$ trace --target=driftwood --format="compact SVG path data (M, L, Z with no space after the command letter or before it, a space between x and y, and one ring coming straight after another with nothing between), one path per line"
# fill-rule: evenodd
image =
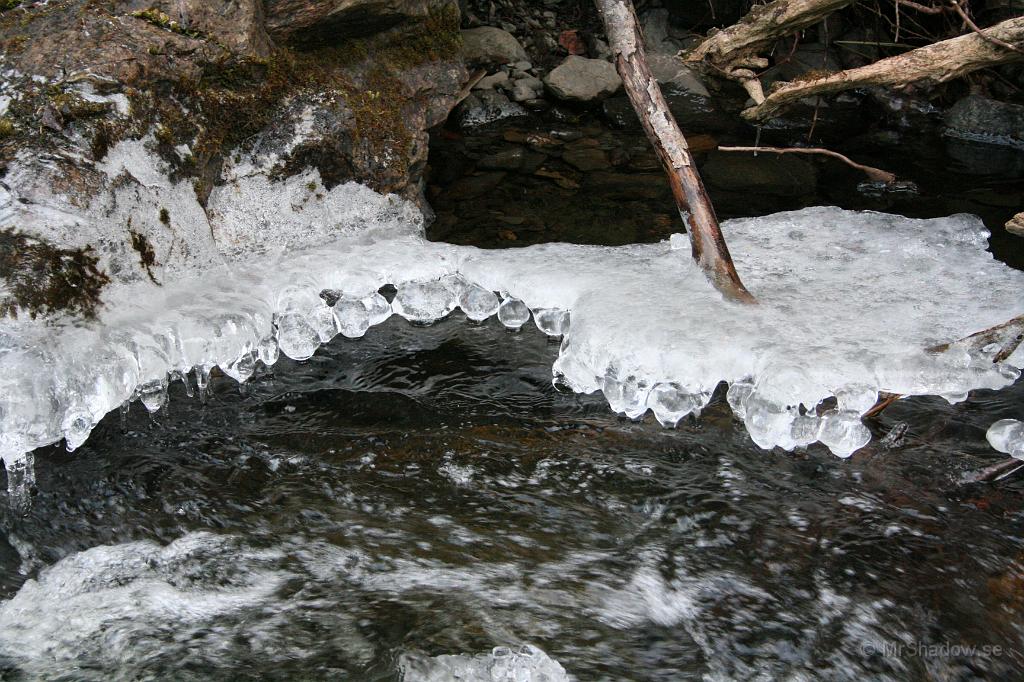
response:
M778 147L719 146L717 150L728 152L751 152L755 154L762 152L778 154L785 154L789 153L802 154L823 155L835 158L852 167L863 172L870 180L890 185L896 182L896 177L893 173L855 162L844 155L828 149L811 147L807 148L797 147L778 148Z
M810 79L785 83L768 94L764 101L745 110L742 114L748 121L763 121L770 118L786 105L806 97L831 94L863 86L903 86L917 81L945 82L980 69L1023 59L1016 48L1024 44L1024 17L1017 17L1002 22L984 30L942 41L864 66ZM1014 49L1003 47L1003 42Z
M711 202L702 182L683 134L671 113L660 89L647 64L643 40L631 0L596 0L615 59L616 67L628 96L665 170L678 208L689 229L693 258L715 287L729 299L752 304L754 298L742 283L735 269Z
M693 49L683 54L684 60L693 62L704 61L730 75L735 69L744 67L765 68L768 62L757 56L759 51L772 46L778 39L814 25L829 14L853 3L853 0L776 0L764 5L756 5L739 22L708 37Z
M979 332L950 343L942 344L928 348L927 352L937 354L955 348L962 349L973 354L978 354L986 348L995 345L997 350L992 354L992 362L1001 362L1007 359L1024 341L1024 314L1001 324ZM866 418L877 416L890 405L904 396L899 394L881 393L875 406L862 416Z

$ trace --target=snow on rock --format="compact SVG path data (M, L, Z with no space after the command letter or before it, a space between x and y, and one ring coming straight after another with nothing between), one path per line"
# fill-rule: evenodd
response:
M475 322L496 314L503 325L520 330L531 318L543 332L563 339L553 370L557 380L579 392L602 391L614 410L637 419L649 410L665 426L702 410L719 382L729 382L728 401L759 447L792 449L819 441L843 458L869 442L870 433L860 420L881 392L941 395L955 402L975 388L1001 388L1018 379L1021 351L1002 363L955 346L939 354L923 350L1001 323L1024 312L1024 275L994 260L985 250L988 235L978 218L966 215L927 220L822 207L724 223L737 268L760 305L740 305L723 300L691 261L684 234L658 244L609 247L552 244L498 251L428 242L422 236L421 216L410 204L351 183L324 190L314 170L279 183L247 176L214 191L208 212L218 243L192 267L166 268L161 287L143 279L108 286L98 320L5 318L0 325L0 453L15 481L31 481L30 450L63 439L73 450L105 414L136 398L153 411L165 403L168 379L193 372L202 392L214 366L242 382L254 372L256 360L273 364L279 352L302 361L339 333L354 339L395 313L416 324L429 324L460 307ZM169 184L136 148L110 155L111 173L128 173L174 200L179 215L187 213L192 190ZM387 283L398 289L392 305L377 292ZM835 409L818 410L821 401L835 396ZM331 290L330 307L319 294Z

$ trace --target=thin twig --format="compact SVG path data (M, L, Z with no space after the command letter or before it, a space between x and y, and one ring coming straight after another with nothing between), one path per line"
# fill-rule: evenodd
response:
M968 15L963 9L957 0L950 0L950 3L954 10L961 18L965 24L986 41L998 46L1018 53L1024 55L1024 50L1012 44L985 33Z
M896 177L893 173L855 162L844 155L828 149L813 147L794 147L790 148L737 146L719 146L718 151L735 152L751 152L755 153L764 152L780 154L790 153L826 155L837 159L852 167L865 173L872 181L892 184L896 181Z

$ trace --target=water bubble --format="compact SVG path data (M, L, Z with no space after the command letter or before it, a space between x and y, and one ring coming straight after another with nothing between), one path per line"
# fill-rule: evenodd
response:
M319 347L321 342L318 333L303 315L295 313L286 313L277 319L277 334L280 351L293 360L300 361L310 359Z
M334 315L341 334L347 338L358 338L364 336L370 325L370 316L364 303L360 300L342 298L334 304Z
M370 326L374 326L382 323L388 319L393 313L391 305L384 296L377 292L363 299L362 302L367 311Z
M267 336L260 340L257 347L258 358L268 367L276 363L279 357L279 348L277 340L274 336Z
M426 324L434 322L448 315L454 308L456 304L456 296L444 281L437 280L432 281L405 283L399 287L392 305L393 311L411 322L421 324Z
M322 305L318 305L311 310L310 321L321 343L327 343L333 339L339 331L336 319L332 308Z
M860 416L857 412L849 411L829 410L821 419L821 428L819 434L819 440L831 450L833 454L845 458L868 443L871 438L870 432L861 421Z
M482 321L487 319L498 311L500 302L495 293L475 284L469 284L459 298L459 306L467 317L474 321Z
M703 391L691 391L674 382L657 383L652 389L647 397L647 405L653 412L660 424L666 427L674 427L682 418L691 413L698 415L711 399L711 393Z
M1000 452L1006 453L1017 459L1024 460L1024 422L1012 419L1004 419L996 422L989 428L986 434L986 439L993 448Z
M541 331L550 336L562 336L568 332L570 317L568 311L557 308L542 308L533 311L534 320L536 325Z
M220 366L221 370L228 376L232 377L240 384L245 383L253 374L255 370L256 357L256 353L251 351L247 351L234 361Z
M507 297L501 303L498 309L498 317L502 324L511 329L518 330L530 319L530 311L524 302L513 297Z
M168 379L165 375L164 377L149 381L139 386L138 393L140 399L150 414L158 412L167 402Z

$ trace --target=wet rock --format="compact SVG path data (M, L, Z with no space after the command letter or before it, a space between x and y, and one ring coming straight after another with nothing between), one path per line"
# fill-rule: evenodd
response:
M571 55L547 75L544 82L553 95L562 100L576 102L591 102L602 99L616 93L623 84L614 66L610 62Z
M371 35L408 21L427 17L429 13L443 7L447 3L436 0L339 0L264 0L267 32L275 42L295 44L305 47L337 42L341 38ZM229 13L234 6L245 6L247 2L216 3L205 0L193 0L192 5L205 5L211 14L224 12L218 5L223 5Z
M655 8L643 12L639 18L646 47L650 56L656 54L675 54L680 48L669 35L669 10L662 8Z
M1024 106L1002 102L975 95L970 95L956 102L945 114L944 121L949 134L995 144L1024 144Z
M712 186L725 190L753 192L785 197L793 197L814 193L817 181L817 171L813 163L790 155L773 155L763 154L756 156L749 154L711 151L701 171L704 179Z
M480 90L472 94L460 103L454 112L455 119L460 127L464 129L488 124L503 119L527 115L527 111L520 104L510 101L503 93L493 90Z
M507 64L527 60L528 56L524 48L512 34L502 29L486 26L462 31L462 53L467 63L488 65Z
M584 172L588 172L607 169L610 167L608 156L604 151L596 147L587 147L582 146L564 150L562 157L565 162L579 170Z
M703 97L709 98L710 94L695 71L684 65L681 60L673 55L654 54L648 56L648 63L653 75L661 86L666 95L689 93Z
M509 82L508 72L500 71L499 72L483 78L474 85L473 90L489 90Z
M464 177L449 187L447 193L449 200L464 200L481 196L495 189L506 177L506 173L497 171Z
M488 170L518 170L522 167L526 154L525 150L516 146L481 158L477 165L477 169Z
M1017 236L1024 237L1024 211L1015 215L1005 224L1005 228L1008 232Z
M666 86L665 94L670 110L684 132L725 132L734 129L738 122L735 117L721 110L715 103L713 99L689 92L674 92ZM612 127L628 130L641 130L640 122L628 98L623 96L606 99L602 104L602 113Z

